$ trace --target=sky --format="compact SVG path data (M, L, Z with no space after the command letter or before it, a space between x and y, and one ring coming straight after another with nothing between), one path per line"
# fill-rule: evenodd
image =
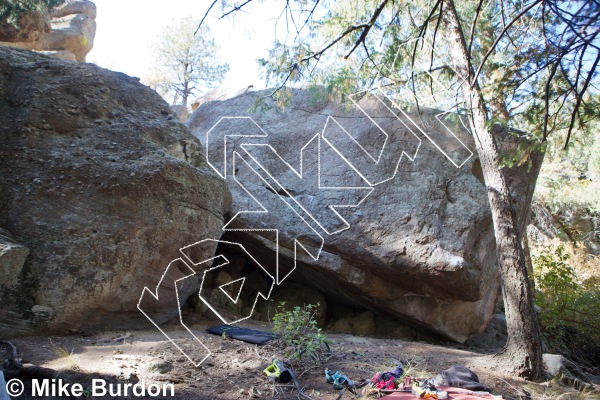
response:
M188 15L200 21L213 0L92 0L97 6L97 27L93 48L87 56L85 61L94 63L102 67L118 71L141 78L148 75L153 59L151 46L164 27ZM220 58L231 66L221 86L239 88L252 85L256 88L265 88L265 81L261 79L256 59L266 57L275 35L274 30L275 20L282 8L274 6L275 0L267 0L263 2L252 2L241 11L236 12L233 18L229 17L219 20L222 12L218 5L212 9L207 20L212 36L221 47Z

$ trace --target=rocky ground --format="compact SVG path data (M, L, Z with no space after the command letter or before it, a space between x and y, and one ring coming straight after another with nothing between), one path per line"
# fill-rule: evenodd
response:
M75 334L69 336L29 337L12 340L24 362L56 371L53 376L72 382L81 382L84 388L89 387L92 378L99 377L115 382L174 383L176 399L224 399L273 398L273 388L262 371L270 362L272 357L281 355L283 348L276 342L258 346L205 333L207 327L220 324L219 320L194 317L185 320L191 330L211 351L212 355L197 368L183 354L156 329L126 332L118 330L91 335ZM533 384L514 377L502 375L487 369L485 360L489 354L454 344L434 344L328 333L332 354L324 358L319 366L311 362L295 367L295 372L305 394L313 399L338 399L339 392L325 382L323 371L325 367L343 372L351 379L358 381L370 379L375 372L393 369L400 361L414 373L431 376L455 364L465 365L476 372L484 384L493 388L496 395L501 395L506 399L556 399L591 399L600 397L590 392L583 394L560 387L551 382ZM193 357L203 354L199 345L193 343L178 321L172 321L163 327L164 331ZM240 325L258 329L269 329L269 323L248 321ZM288 391L276 398L298 398ZM342 398L357 398L346 391ZM131 395L118 398L137 398ZM19 399L29 398L22 395Z

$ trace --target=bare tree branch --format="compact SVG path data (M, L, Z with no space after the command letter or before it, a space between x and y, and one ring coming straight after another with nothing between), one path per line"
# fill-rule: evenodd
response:
M303 63L312 59L318 59L328 50L348 35L357 30L364 29L368 26L365 24L361 25L348 27L342 34L332 41L326 46L317 52L312 54L311 55L300 60L300 63Z
M595 60L589 71L589 72L583 87L577 96L576 103L573 110L565 142L564 149L566 149L568 145L572 132L575 122L577 113L579 112L579 108L581 104L583 95L586 91L588 87L598 65L600 61L600 51L599 51Z
M600 51L600 47L588 41L586 37L581 35L581 34L573 25L572 21L565 18L562 14L563 10L560 9L554 5L554 8L552 2L549 2L551 8L553 8L558 17L562 19L568 29L572 31L575 36L579 37L579 39L583 41L592 47ZM593 23L591 22L597 21L600 13L597 13L593 16L589 17L586 25L582 26L580 30L584 31L588 27ZM600 28L596 28L596 34L600 29Z
M233 7L233 8L226 12L222 14L219 18L220 19L222 19L235 12L240 10L249 3L253 1L254 0L248 0L238 6L239 5L237 5Z
M313 16L316 9L316 8L320 2L320 0L316 0L314 4L312 9L310 10L309 14L305 19L303 24L299 30L298 29L298 33L296 37L297 38L300 33L307 25L310 19L311 21Z
M378 7L375 11L371 17L370 21L366 24L360 36L352 48L344 58L348 59L349 57L361 43L365 44L364 43L372 27L375 23L379 17L381 13L387 4L389 0L384 0Z
M429 70L431 71L433 67L434 58L435 50L435 44L437 35L442 18L438 17L434 30L432 42L431 51L430 65ZM432 96L434 96L433 83L433 78L431 75L427 75L429 76L430 85L430 89ZM441 17L441 15L443 11L444 4L443 1L440 5L440 11L439 13ZM435 101L435 96L434 99Z
M474 38L475 29L476 25L484 0L479 0L476 10L475 15L473 19L469 38L468 48L467 53L468 51L469 58L471 58L472 46Z
M560 57L559 60L554 63L546 80L544 92L545 93L544 100L544 119L543 126L542 141L546 141L547 137L547 129L549 114L549 102L550 86L553 79L557 70L558 66L561 62Z
M419 29L418 36L417 34L417 39L423 38L426 32L430 21L435 14L438 7L440 7L442 0L437 0L436 2L423 23ZM419 41L417 40L413 49L411 60L411 72L412 90L416 101L417 107L419 110L419 106L416 94L414 67L416 59L416 55Z
M504 35L510 28L517 21L530 10L544 0L534 0L530 5L525 8L506 25L498 35L496 39L488 51L484 56L478 68L473 77L473 82L470 82L470 85L474 85L478 78L478 77L482 70L484 65L489 57L493 52L500 41Z
M196 35L202 26L204 21L210 12L212 8L216 5L219 0L213 0L213 1L205 13L198 26L194 33L194 35Z
M289 0L286 0L286 8L289 12L289 17L296 32L297 35L299 32L298 27L295 20L293 11L292 10L290 7ZM286 14L286 20L287 18L287 12Z

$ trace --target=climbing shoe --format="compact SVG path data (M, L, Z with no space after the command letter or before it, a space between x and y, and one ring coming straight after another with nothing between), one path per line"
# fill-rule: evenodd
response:
M355 382L351 380L344 375L337 371L333 372L327 368L325 371L325 375L327 383L333 384L333 389L340 390L346 387L351 387L355 385Z
M333 384L338 377L339 379L340 374L339 371L332 372L330 369L325 369L325 375L327 384L328 383Z
M355 385L354 381L353 381L349 379L344 375L340 374L337 378L333 383L333 388L337 390L343 389L345 387L351 387Z
M265 368L263 372L267 375L268 378L273 380L279 383L287 383L292 381L292 373L289 369L285 367L284 363L280 360L275 358L272 362L272 364Z

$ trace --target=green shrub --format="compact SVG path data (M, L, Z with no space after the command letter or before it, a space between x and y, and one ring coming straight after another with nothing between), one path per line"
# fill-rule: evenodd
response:
M562 245L552 251L548 250L533 258L536 287L536 295L535 302L541 309L539 316L543 334L551 351L561 353L583 361L588 357L596 358L600 349L600 285L597 279L591 278L579 283L574 268L568 263L569 257Z
M318 326L315 317L318 305L309 304L302 307L297 306L290 310L285 310L285 302L280 302L276 309L276 313L273 318L273 331L281 335L281 339L287 348L285 357L291 361L299 361L306 357L312 357L316 362L319 358L319 353L327 343L327 339Z
M6 0L0 8L0 22L7 22L12 25L16 26L19 18L21 14L34 10L41 11L45 11L48 9L64 3L67 0Z

